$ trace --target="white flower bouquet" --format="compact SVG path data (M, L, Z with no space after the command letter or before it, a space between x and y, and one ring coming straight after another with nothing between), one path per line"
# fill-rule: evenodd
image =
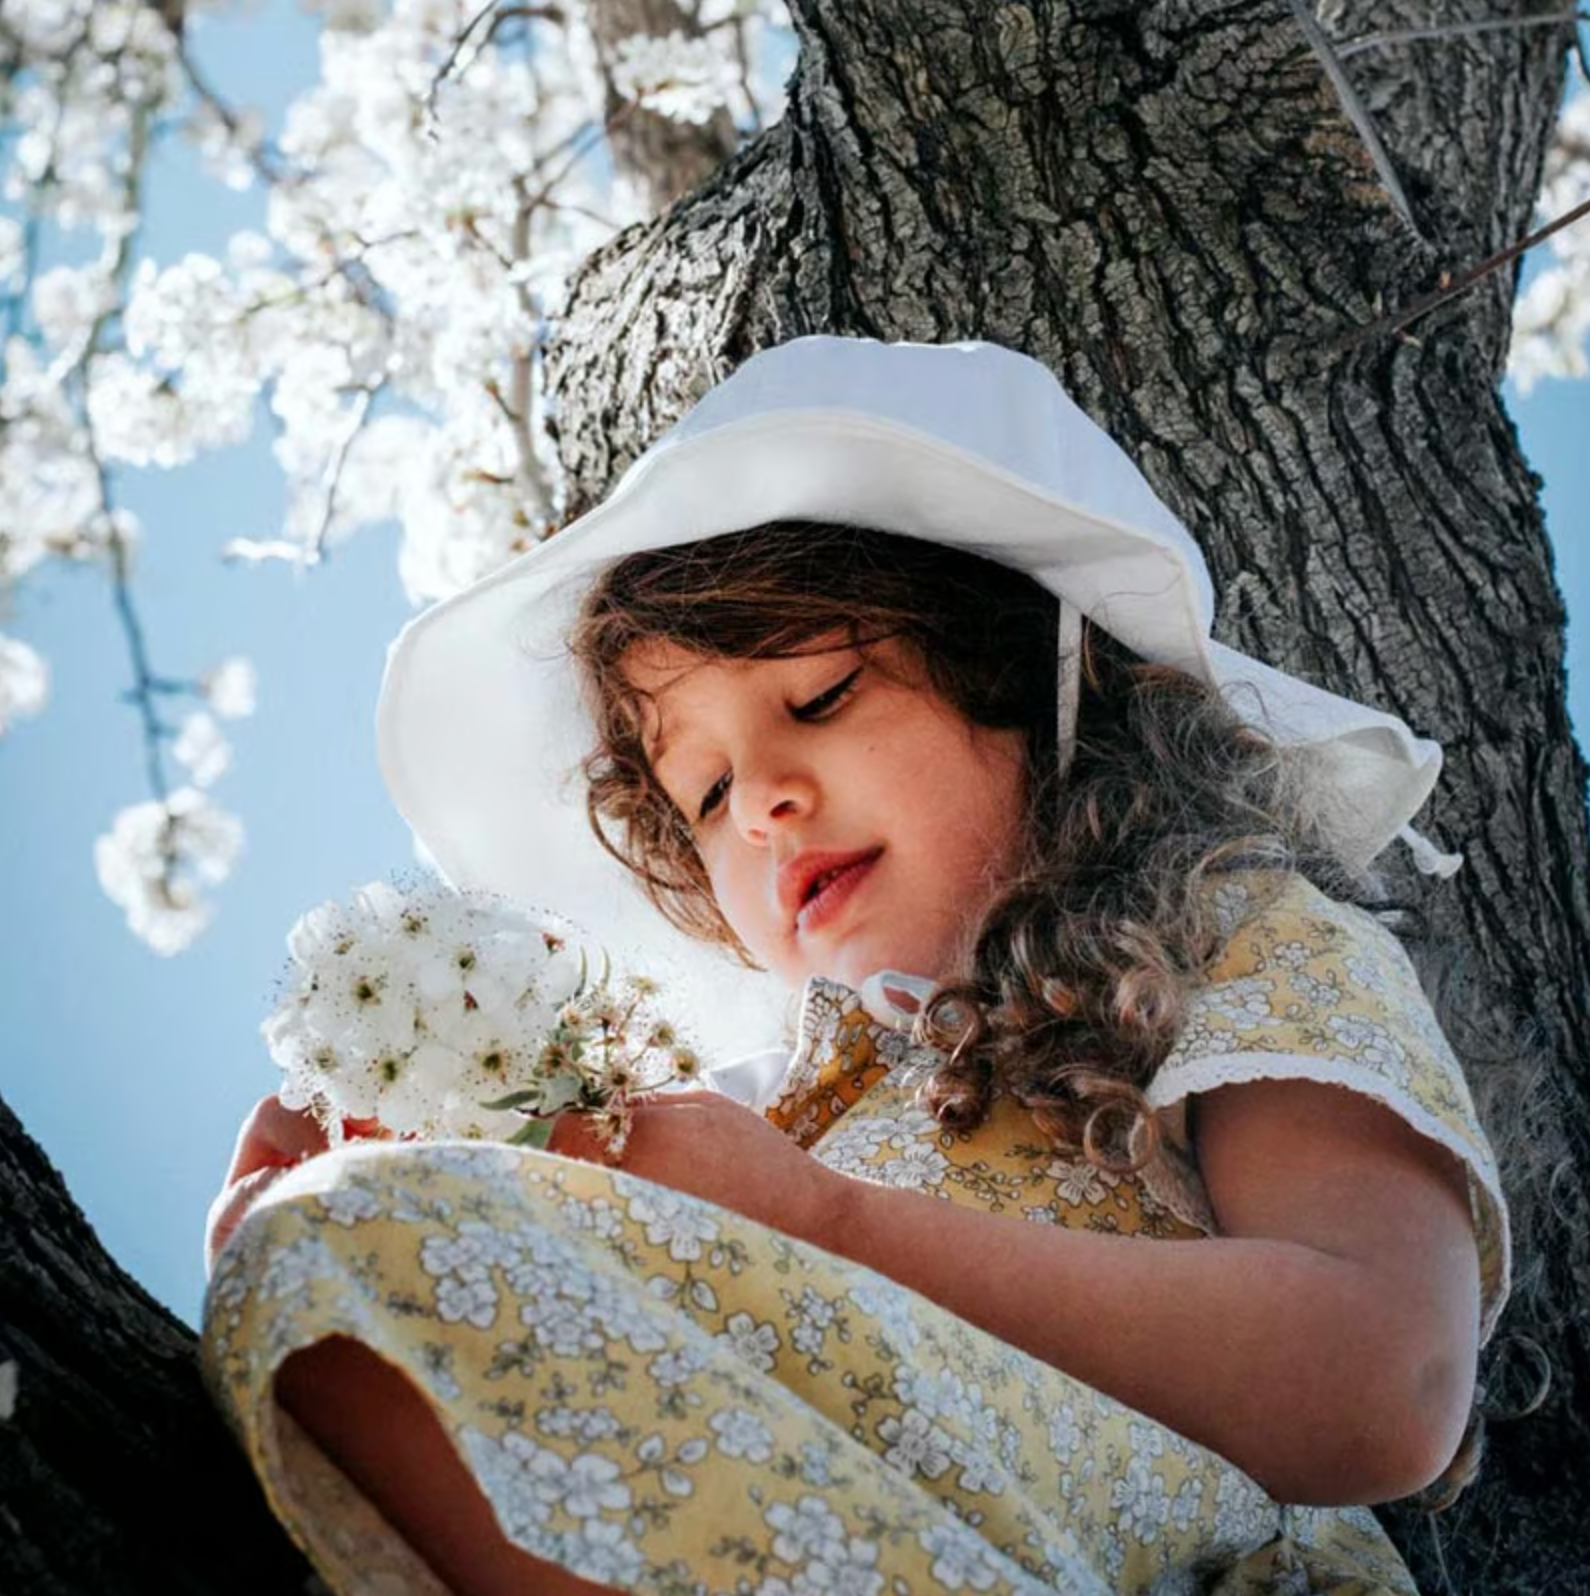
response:
M358 889L347 904L327 903L302 916L288 936L289 964L262 1034L284 1077L279 1095L285 1106L310 1109L334 1143L344 1138L344 1121L376 1120L387 1133L408 1139L485 1138L543 1147L555 1115L567 1109L588 1113L611 1158L622 1157L637 1095L697 1077L698 1058L657 1011L655 984L640 976L617 976L605 955L595 957L577 928L550 914L531 914L486 893L459 892L433 879L403 891L380 881Z

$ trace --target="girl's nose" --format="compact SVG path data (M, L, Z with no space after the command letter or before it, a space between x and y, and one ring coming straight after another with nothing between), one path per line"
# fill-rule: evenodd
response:
M818 793L815 779L802 769L787 768L774 772L738 772L730 786L729 805L735 824L747 841L764 846L782 829L793 822L810 818L816 807Z

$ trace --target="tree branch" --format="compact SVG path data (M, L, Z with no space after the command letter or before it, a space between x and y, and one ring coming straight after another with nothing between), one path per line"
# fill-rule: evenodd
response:
M1400 310L1386 315L1344 337L1324 346L1321 352L1324 357L1331 358L1377 337L1399 333L1434 310L1465 293L1502 267L1567 227L1590 215L1590 200L1586 200L1519 241L1496 253L1454 278L1448 276L1438 289Z
M1317 57L1341 100L1342 108L1357 130L1393 203L1409 227L1418 235L1419 229L1390 156L1371 117L1346 74L1335 46L1316 21L1310 0L1289 0L1297 25Z
M1380 31L1334 44L1336 57L1343 62L1363 52L1388 48L1408 43L1428 42L1545 27L1557 28L1590 19L1590 12L1569 10L1560 12L1516 18L1490 19Z

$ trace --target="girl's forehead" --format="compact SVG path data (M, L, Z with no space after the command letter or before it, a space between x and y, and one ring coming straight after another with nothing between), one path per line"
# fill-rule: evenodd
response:
M633 706L649 759L654 765L665 756L671 743L718 698L734 691L735 684L769 662L716 657L665 639L648 639L632 645L619 660L619 672L633 694Z
M631 646L619 660L619 672L634 696L634 705L649 758L654 762L662 758L668 747L690 723L743 692L761 692L771 684L781 690L813 671L821 671L835 655L855 656L861 652L846 633L837 632L815 638L798 652L767 657L738 658L708 654L665 639L646 639ZM886 642L868 647L869 657L890 650L894 645Z
M836 654L858 652L858 646L846 630L838 629L817 636L789 652L745 657L709 653L663 638L644 639L628 648L619 660L619 672L628 686L643 697L656 698L704 677L713 682L733 682L798 667L805 661L819 661ZM867 644L869 654L890 648L890 643Z
M682 678L714 662L711 656L667 639L649 638L631 645L618 661L621 676L630 687L647 696L654 696Z

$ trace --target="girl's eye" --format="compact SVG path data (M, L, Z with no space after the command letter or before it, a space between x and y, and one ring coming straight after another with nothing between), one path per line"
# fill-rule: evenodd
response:
M731 779L726 772L707 791L701 801L698 812L698 821L703 821L720 805L727 792Z
M862 667L858 666L842 679L813 698L790 708L789 712L795 720L802 722L815 722L823 720L840 707L853 691L862 672ZM731 785L732 776L727 771L706 791L698 807L697 824L704 822L720 807Z
M859 666L841 680L812 699L791 709L791 714L799 721L816 721L824 718L848 698L861 673Z

